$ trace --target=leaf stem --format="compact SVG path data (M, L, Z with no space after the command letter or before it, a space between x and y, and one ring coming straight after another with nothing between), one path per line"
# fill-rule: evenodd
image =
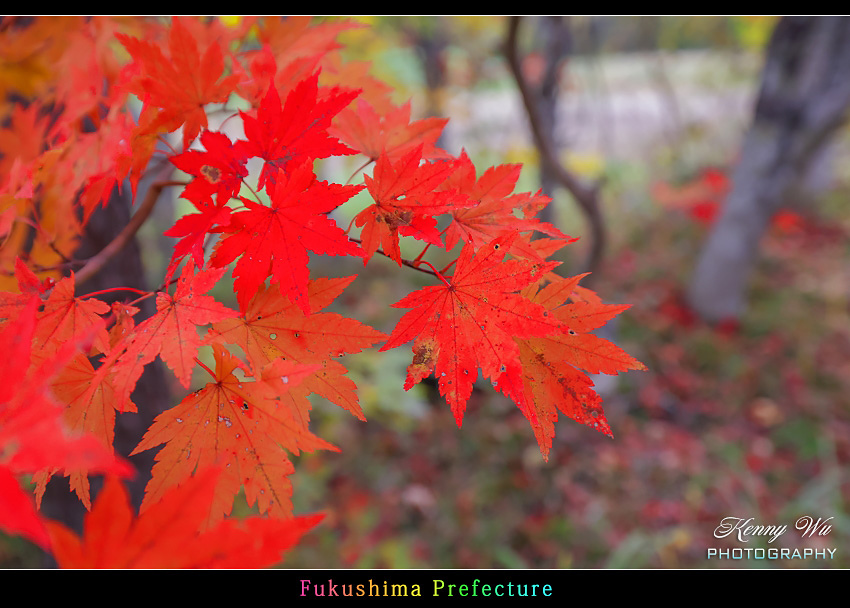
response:
M422 259L422 258L426 252L427 252L431 245L431 243L426 243L426 244L424 248L420 254L413 261L414 264L418 264Z
M80 297L86 298L89 297L117 291L130 291L147 296L152 292L145 291L136 288L128 287L112 287L88 293Z
M170 150L171 154L169 155L174 156L175 156L179 154L170 143L171 142L168 142L166 138L161 135L160 135L156 138L162 143Z
M156 294L158 290L154 291L148 292L136 299L128 303L128 305L133 306L137 305L137 304L146 299Z
M363 164L356 169L351 175L346 182L346 185L350 184L352 180L358 173L366 168L370 164L376 160L370 158Z
M419 263L425 264L431 268L434 272L435 276L437 276L447 287L451 287L451 283L445 278L441 272L436 270L436 268L427 261L423 260Z
M211 375L211 377L215 378L216 377L214 372L196 357L193 357L194 361Z
M245 179L244 176L241 180L244 186L246 186L253 195L259 204L263 204L262 201L255 190L251 187Z
M447 265L446 267L441 270L441 273L445 273L447 271L456 263L457 259L458 258L456 258Z
M409 267L420 272L434 276L440 279L446 286L450 286L450 284L435 267L425 260L412 261L401 257L401 264ZM377 249L376 252L388 258L392 259L392 257L381 249ZM349 239L362 245L362 241L359 238L349 237ZM430 270L422 267L421 264L425 264L432 269Z

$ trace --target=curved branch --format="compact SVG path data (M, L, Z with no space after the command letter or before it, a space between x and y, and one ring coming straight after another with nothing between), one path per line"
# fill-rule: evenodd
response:
M121 251L134 236L144 223L152 211L163 188L176 185L185 185L185 182L177 181L163 181L151 184L141 205L121 232L105 247L99 252L88 260L85 264L75 275L76 284L82 284L98 272L116 255Z
M542 162L549 166L554 176L576 200L590 227L591 235L591 244L584 270L593 272L599 268L607 242L607 234L603 219L599 197L600 181L589 186L583 183L558 161L551 135L543 129L539 109L534 95L522 72L517 42L520 17L512 16L509 20L505 51L508 62L522 98L530 124L532 134Z

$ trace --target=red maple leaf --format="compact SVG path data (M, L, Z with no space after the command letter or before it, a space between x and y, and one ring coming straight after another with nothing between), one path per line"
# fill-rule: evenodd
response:
M116 35L136 62L128 71L130 75L126 88L137 96L150 108L159 108L155 115L146 112L140 120L139 135L150 135L163 131L170 132L183 125L183 148L186 149L202 128L208 127L205 104L225 102L238 84L239 77L236 73L225 76L224 53L220 41L212 42L201 55L197 41L176 16L169 31L169 56L165 55L158 43L139 39L121 34Z
M129 112L121 111L122 105L115 105L101 122L96 132L76 135L75 152L73 156L77 159L75 163L74 172L84 180L79 195L79 203L83 210L83 223L87 222L92 212L100 205L106 205L113 191L121 188L121 183L130 170L134 169L131 180L134 193L140 177L141 163L149 158L147 149L133 150L130 143L133 139L133 131L135 124Z
M218 199L218 203L208 200L192 201L200 213L187 214L178 219L172 227L163 233L166 236L178 238L182 237L174 246L170 265L171 270L178 261L186 255L191 255L194 263L197 267L204 267L204 248L208 234L220 227L229 224L231 216L231 210L227 205L227 200Z
M225 202L238 194L244 178L248 176L248 171L245 165L247 157L239 152L226 134L213 131L205 130L201 135L200 140L205 149L204 151L192 149L170 157L169 160L180 170L190 174L194 178L184 190L181 196L195 203L208 200L215 194Z
M233 214L229 225L221 230L227 234L218 244L211 258L211 265L224 266L242 254L233 271L240 309L244 308L269 275L285 294L308 315L310 311L309 300L306 295L308 276L308 250L318 254L363 256L363 252L327 214L363 188L357 185L341 185L317 180L309 164L302 164L291 171L289 175L282 174L271 190L271 205L267 206L242 198L247 210Z
M442 285L427 287L410 294L392 306L412 309L401 318L381 351L399 346L412 339L414 357L409 369L404 389L409 389L432 372L436 373L440 394L445 396L459 426L480 367L484 376L491 378L502 391L512 397L520 382L519 351L515 338L547 335L560 329L562 323L550 316L544 307L521 296L518 292L556 266L557 262L539 264L517 259L504 261L505 255L519 233L510 233L494 240L476 252L468 245L464 247L457 262L455 274Z
M286 173L305 162L315 159L356 153L328 133L332 118L358 95L358 91L347 91L334 87L320 96L318 85L318 72L302 81L291 91L282 106L276 87L271 86L258 109L255 117L241 111L247 141L240 140L234 146L247 157L259 157L265 160L259 181L259 188L264 188L267 183L275 183L279 171Z
M248 172L245 166L247 158L237 152L227 135L218 132L204 131L200 137L206 151L192 150L170 157L171 162L179 169L190 174L193 178L180 195L191 202L201 213L184 215L168 230L164 232L165 236L182 237L175 245L171 261L171 267L185 255L191 254L197 267L202 267L204 263L204 247L208 234L218 227L230 223L231 209L226 206L230 199L236 196Z
M117 460L112 451L93 435L74 432L65 423L62 405L57 402L48 385L54 376L78 351L79 341L90 341L89 332L73 336L51 355L34 362L32 357L38 299L33 295L22 309L19 315L0 332L0 341L6 348L0 367L0 486L0 528L24 535L43 546L48 542L34 509L31 497L22 495L23 491L14 480L15 476L47 469L84 469L126 475L132 474L132 469L126 462Z
M22 536L36 543L43 548L47 549L50 545L50 538L44 523L34 507L31 493L24 491L14 472L6 466L0 465L0 529L9 534Z
M410 236L434 245L443 246L435 216L459 207L468 207L476 204L476 202L452 190L440 191L435 190L457 167L453 161L422 162L424 146L420 145L395 162L386 155L379 156L372 176L364 176L365 184L375 202L359 213L355 219L355 225L362 227L361 238L367 261L381 247L384 253L401 265L401 255L399 245L399 236Z
M556 238L562 246L577 240L566 235L552 225L530 217L518 217L514 211L533 211L552 200L540 193L513 193L522 165L501 165L489 168L476 181L476 169L464 150L458 160L458 167L440 187L440 189L453 189L475 201L475 206L450 210L452 219L446 230L445 249L451 249L460 241L471 244L476 249L507 232L514 231L529 233L515 240L510 250L511 254L541 262L546 256L541 256L529 240L530 233L534 230Z
M286 519L259 517L225 520L208 529L203 529L209 505L215 492L220 474L218 467L211 467L198 472L181 485L172 489L139 516L134 516L126 489L116 477L108 477L84 523L84 535L82 539L61 523L53 521L47 523L54 557L61 568L91 569L98 568L122 569L135 568L171 569L208 568L260 568L272 566L281 560L282 553L297 544L301 536L320 522L323 515L302 516Z
M217 462L224 466L224 471L217 484L214 497L207 506L209 522L216 522L231 511L234 496L244 484L247 503L257 502L261 512L269 512L278 516L290 516L292 508L290 475L295 471L285 452L296 454L319 449L338 450L334 446L313 435L277 398L317 369L317 365L302 365L278 359L263 367L256 380L247 379L251 374L239 360L231 355L220 344L213 344L216 367L212 382L185 398L180 404L158 416L132 454L166 444L158 453L142 506L143 511L164 496L168 488L185 481L197 467L203 468Z

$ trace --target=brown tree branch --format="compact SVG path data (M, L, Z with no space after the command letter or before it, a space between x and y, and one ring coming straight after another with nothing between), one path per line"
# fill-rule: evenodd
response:
M532 134L542 162L549 166L554 176L575 199L588 222L591 234L591 243L584 270L592 272L596 271L600 266L607 242L607 233L602 214L599 198L600 181L588 186L584 184L558 161L551 135L543 129L537 100L523 74L518 49L518 32L520 17L513 16L509 18L505 50L505 54L522 98L530 124Z
M88 260L82 268L75 275L75 284L81 284L101 270L107 263L111 259L121 251L134 236L148 218L154 207L163 188L178 185L185 185L185 182L177 181L164 181L151 184L141 205L121 232L105 247L99 252Z

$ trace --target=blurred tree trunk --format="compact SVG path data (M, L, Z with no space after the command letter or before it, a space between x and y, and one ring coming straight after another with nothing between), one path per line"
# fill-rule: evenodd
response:
M758 244L773 214L800 195L805 176L825 146L843 123L850 100L850 17L784 17L777 24L769 44L753 120L743 144L739 162L732 177L733 187L701 253L689 290L690 304L701 317L712 322L738 318L746 308L745 294L747 283L758 254Z
M425 112L427 116L441 117L445 115L444 101L446 84L446 58L445 54L449 43L448 30L443 17L437 16L433 25L429 22L417 28L409 28L408 32L421 59L426 87L426 107Z

